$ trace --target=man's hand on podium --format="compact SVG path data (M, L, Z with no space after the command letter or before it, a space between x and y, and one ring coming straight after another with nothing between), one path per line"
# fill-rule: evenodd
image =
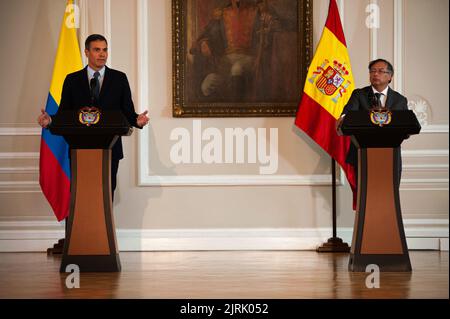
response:
M147 116L148 110L146 110L146 111L138 115L137 120L137 125L142 128L146 125L147 125L149 121L149 117Z
M48 114L44 109L41 109L41 113L38 118L37 120L39 125L43 128L47 128L50 124L51 122L51 118Z

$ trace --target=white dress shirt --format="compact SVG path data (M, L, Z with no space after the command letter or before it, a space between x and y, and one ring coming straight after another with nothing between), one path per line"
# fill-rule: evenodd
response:
M379 93L381 94L380 96L380 100L382 107L385 107L386 103L388 89L389 87L387 86L382 92L378 92L372 85L372 90L375 95L375 93Z
M101 69L97 71L100 73L99 79L100 87L100 91L101 89L104 78L105 70L105 66ZM96 71L89 66L87 67L88 77L88 83L90 83L91 79L94 78L94 74Z

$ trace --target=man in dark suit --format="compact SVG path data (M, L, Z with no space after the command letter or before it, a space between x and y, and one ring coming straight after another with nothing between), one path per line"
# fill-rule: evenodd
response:
M135 112L134 105L132 100L130 87L125 73L108 68L106 64L108 53L107 41L102 35L94 34L88 37L85 42L85 53L88 60L88 64L84 69L67 75L63 85L60 104L58 110L77 110L81 107L88 106L96 106L103 110L120 110L126 117L130 125L140 128L144 127L148 123L149 119L146 111L139 115ZM112 151L111 170L111 176L112 194L114 199L114 191L116 187L116 180L119 162L123 157L122 141L120 137L113 147ZM42 109L41 114L38 119L39 124L45 129L51 124L52 118Z
M369 74L371 86L369 86L359 89L354 90L340 117L337 122L337 126L338 132L345 116L349 111L366 110L370 110L373 108L386 108L390 110L408 110L407 101L406 97L388 87L391 82L394 71L392 64L386 60L382 59L377 59L369 63ZM346 162L356 167L357 167L357 148L351 143L348 154L347 155ZM400 177L401 171L401 157L399 152L399 157Z

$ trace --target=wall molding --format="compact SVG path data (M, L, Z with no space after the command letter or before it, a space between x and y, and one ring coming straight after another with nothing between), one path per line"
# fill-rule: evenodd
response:
M447 164L406 164L404 165L403 166L403 171L422 172L429 172L444 171L448 171L449 165Z
M38 152L0 152L0 160L17 159L39 159L40 157L40 153Z
M104 7L104 35L108 42L108 66L113 69L112 56L112 51L113 46L112 35L112 27L111 0L105 0L103 1Z
M447 124L428 124L430 125L426 125L422 126L421 132L419 133L424 134L422 133L428 134L433 133L444 134L448 134L449 132L449 125Z
M137 70L138 76L137 87L138 113L141 113L149 104L149 78L148 74L149 64L148 56L149 52L148 31L148 5L147 0L137 0ZM146 182L146 177L150 176L148 162L149 164L149 147L148 143L149 129L149 125L146 125L140 132L136 132L138 136L138 185L140 186Z
M369 37L369 61L372 61L378 58L378 28L372 27L370 28ZM378 1L376 0L370 0L370 4L373 5L378 6Z
M449 150L447 149L434 149L414 150L406 150L402 149L402 156L403 158L420 157L448 157L449 155Z
M402 150L403 164L403 177L401 181L400 190L415 191L449 191L449 180L448 176L449 166L448 162L449 152L448 150L434 149L430 149L426 150ZM436 178L422 178L428 173L434 173L432 176L443 176ZM420 160L420 164L409 164L413 158ZM439 163L426 163L432 159L439 159ZM414 178L414 176L418 176L420 178ZM408 177L404 176L408 173ZM441 173L439 175L435 173Z
M88 0L79 0L80 12L80 24L79 35L80 53L82 58L83 66L86 66L88 63L87 58L84 53L84 42L86 38L87 38L89 34L88 29L89 31L89 17L88 4Z
M0 167L0 174L21 174L38 173L39 171L39 167L37 166L22 166L18 167Z
M117 229L118 246L121 251L179 251L202 250L313 250L329 238L332 233L331 228L258 228L200 229ZM25 251L44 251L60 238L64 236L64 228L63 223L42 221L0 221L0 252ZM421 249L448 250L448 219L404 219L405 231L409 249ZM338 228L337 233L344 241L351 244L353 228L346 228ZM49 228L36 230L16 228L38 227L47 227Z
M0 136L40 136L42 133L42 129L37 127L23 127L5 126L0 128ZM449 124L432 124L423 126L420 133L431 134L429 133L438 134L449 134ZM142 78L139 82L139 93L138 100L140 105L148 105L148 99L143 96L144 94L148 94L148 89L145 89L144 85L148 84L148 78L146 79ZM145 76L141 74L140 78ZM142 110L142 108L139 109Z
M139 186L250 186L286 186L290 185L299 186L322 186L331 185L331 174L315 175L217 175L199 176L195 175L175 176L164 176L150 175L144 176L140 174ZM448 172L448 162L449 150L429 149L431 150L403 150L402 154L405 159L412 158L434 158L438 157L442 158L445 163L433 164L404 164L404 172L424 172L439 171ZM449 178L431 179L406 179L402 180L402 189L448 189ZM39 160L39 152L0 152L0 160L15 159L28 159ZM39 171L37 166L21 166L17 167L0 167L0 173L4 174L11 173L35 173ZM12 191L18 192L23 185L25 191L30 191L29 186L36 182L30 181L27 183L19 184L7 182L0 183L0 191L6 192L10 185ZM345 177L341 169L337 181L337 185L346 185Z
M292 185L299 186L322 186L331 185L331 174L327 175L322 175L206 175L202 176L196 175L172 176L159 176L155 175L151 176L142 176L140 180L139 186L288 186ZM342 179L337 178L336 182L338 186L343 184Z
M394 36L393 40L394 50L394 64L397 71L394 74L394 81L393 86L395 91L400 92L398 93L403 94L404 89L403 85L404 73L403 60L404 54L403 35L404 31L403 18L404 14L403 5L403 0L394 0Z
M344 30L344 35L345 33L344 21L345 15L344 0L337 0L337 4L339 12L341 22L343 30Z
M10 126L6 127L0 127L0 136L40 136L42 132L42 129L37 127L16 127Z
M26 181L0 181L0 193L41 193L39 182L35 180L30 180ZM39 161L39 152L0 152L0 160L28 160ZM0 174L39 174L39 166L2 166L0 169Z
M414 179L416 178L402 178L400 187L400 191L449 191L449 178L443 179L424 179L420 178Z
M41 190L40 185L38 181L0 181L0 193L41 193Z
M37 127L20 127L8 126L0 127L0 136L41 136L42 132L42 129ZM449 124L431 124L423 126L420 133L423 134L449 134ZM139 102L140 105L148 105L148 98L141 96L145 94L148 94L148 90L144 89L144 85L147 83L148 85L148 80L142 79L141 78L140 85L141 90L137 90L142 94L139 94L138 100L143 102Z
M437 176L448 176L449 165L447 164L431 164L433 165L427 164L404 164L403 167L403 172L405 173L418 174L424 174L435 173L432 175ZM449 177L445 178L440 177L437 179L445 183L448 183L448 178ZM421 176L423 175L419 175L417 176Z

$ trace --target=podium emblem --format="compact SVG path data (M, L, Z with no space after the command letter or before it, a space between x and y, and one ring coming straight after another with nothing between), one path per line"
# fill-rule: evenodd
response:
M79 122L84 125L89 126L97 124L99 122L101 115L101 113L99 109L95 107L84 107L79 110Z
M372 123L381 127L390 123L392 119L392 113L386 109L379 109L375 110L371 110L370 114L370 118Z

